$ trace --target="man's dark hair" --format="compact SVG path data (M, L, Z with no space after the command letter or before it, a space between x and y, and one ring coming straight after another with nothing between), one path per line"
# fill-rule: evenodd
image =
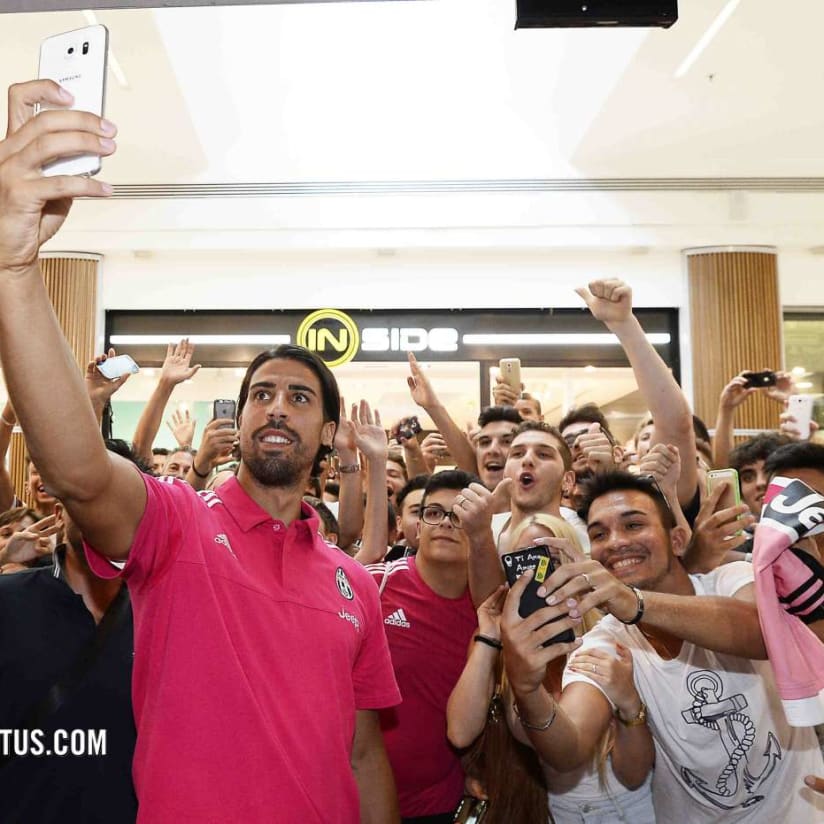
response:
M164 447L153 447L152 450L152 455L157 456L167 456L170 454L170 450Z
M710 443L711 441L711 437L705 423L698 416L693 414L692 416L693 426L693 431L696 438Z
M320 498L309 495L304 495L303 500L316 511L323 524L326 535L333 533L338 537L340 534L339 523L330 509Z
M754 464L760 461L766 461L768 457L780 447L794 442L790 437L777 432L766 432L757 435L741 443L731 450L729 454L729 466L739 471L746 466Z
M522 422L513 433L513 440L524 432L533 431L539 431L544 432L550 435L557 441L557 445L562 457L565 471L569 471L572 467L572 458L570 450L563 438L559 429L542 421L527 420Z
M572 408L561 420L558 425L558 430L561 432L570 425L576 423L598 423L603 431L611 434L609 426L605 416L599 407L594 403L587 403L577 407Z
M582 484L583 498L578 514L586 523L591 506L595 500L610 493L628 490L641 492L649 497L654 501L662 523L667 530L673 529L676 525L675 517L667 501L656 482L649 476L637 476L624 471L614 471L605 473L596 473L588 480Z
M412 492L418 490L425 489L428 481L431 476L426 474L420 474L410 478L397 494L395 499L397 512L401 512L403 508L403 503L406 497Z
M522 392L520 398L522 400L530 401L536 405L538 414L541 415L542 413L542 406L540 400L535 396L531 394L526 392Z
M116 454L135 464L142 473L152 475L153 471L152 467L146 461L141 458L137 457L132 447L127 441L117 438L105 438L104 442L107 450ZM179 449L174 452L192 451L191 450Z
M293 360L302 363L312 371L318 379L321 387L324 422L333 421L337 427L340 421L340 392L335 378L328 366L316 355L304 347L291 344L282 344L258 354L250 364L243 379L239 393L237 405L237 417L240 417L247 401L252 375L264 364L271 360ZM321 445L315 458L312 475L320 474L320 463L332 450L332 446Z
M764 470L768 478L785 473L789 470L798 469L811 469L819 471L824 475L824 445L807 441L795 441L774 450L765 461Z
M459 470L444 470L430 475L424 488L424 493L421 504L425 504L428 496L442 489L453 490L461 490L473 483L481 483L480 479L476 475Z
M520 414L514 407L508 406L490 406L483 409L478 418L478 426L482 428L491 423L501 421L505 421L517 424L520 424L523 420Z
M408 477L408 472L406 463L404 459L402 449L396 449L390 448L387 457L387 462L393 462L402 468L404 477Z

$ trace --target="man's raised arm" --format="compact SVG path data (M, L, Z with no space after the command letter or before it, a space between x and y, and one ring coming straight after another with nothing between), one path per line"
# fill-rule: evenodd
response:
M613 279L592 282L585 288L576 289L577 294L584 300L594 317L603 322L618 338L632 367L639 390L652 415L655 428L653 442L673 445L680 451L682 469L678 482L678 500L685 508L693 500L697 487L696 449L691 408L683 392L667 366L647 339L642 327L632 312L632 290L622 281Z
M40 246L53 236L65 220L74 197L106 197L112 187L90 178L68 176L42 177L42 166L55 158L88 153L107 156L115 151L115 126L90 113L54 110L32 117L36 103L67 107L72 97L51 81L41 80L12 86L9 92L9 116L7 137L0 145L0 357L10 397L27 439L27 446L49 489L62 500L88 541L113 558L125 558L146 504L144 482L129 462L106 452L81 374L59 326L41 275L38 258Z

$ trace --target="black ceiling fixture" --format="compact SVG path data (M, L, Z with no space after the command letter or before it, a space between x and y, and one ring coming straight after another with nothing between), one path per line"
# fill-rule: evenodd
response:
M516 28L587 27L659 27L668 28L678 20L677 0L517 0L517 13Z

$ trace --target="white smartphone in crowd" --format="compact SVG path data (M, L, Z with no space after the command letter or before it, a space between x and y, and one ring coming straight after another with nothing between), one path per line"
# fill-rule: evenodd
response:
M133 359L128 355L124 354L106 360L97 365L97 369L109 380L115 380L127 374L135 374L139 372L139 367Z
M38 78L52 80L71 93L74 97L73 110L90 112L102 117L104 113L107 67L108 43L108 29L102 25L95 25L48 37L41 45ZM88 154L58 160L43 166L43 176L70 175L95 175L101 170L101 156ZM38 111L60 107L40 106Z
M810 438L810 425L812 418L814 405L816 400L814 395L791 395L788 400L787 412L795 418L795 423L790 425L792 429L796 430L802 441Z
M504 358L499 361L500 374L502 379L519 397L522 391L521 382L521 363L519 358Z

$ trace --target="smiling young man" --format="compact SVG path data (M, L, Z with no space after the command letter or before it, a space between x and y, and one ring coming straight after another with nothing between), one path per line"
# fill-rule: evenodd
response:
M115 151L115 126L89 113L54 110L32 118L36 103L61 108L71 102L51 80L12 86L9 97L9 136L0 145L0 350L6 382L32 456L46 484L63 503L86 540L89 563L102 578L122 574L109 560L123 560L135 617L133 700L138 733L134 767L140 822L272 821L385 823L397 820L395 794L375 712L398 701L375 588L365 569L320 538L317 517L301 499L315 462L330 448L338 420L340 399L335 381L325 364L305 349L288 346L262 353L249 367L241 387L238 410L241 461L238 475L215 492L199 495L182 481L145 477L129 462L105 449L82 378L52 310L38 264L39 246L58 231L75 196L104 197L112 191L96 179L41 176L40 170L51 158L88 152L109 155Z
M521 621L516 607L525 583L518 582L507 599L502 624L506 666L521 717L527 720L529 736L542 760L559 769L568 769L590 758L614 711L602 688L584 673L566 670L562 697L557 703L542 686L541 677L547 662L558 656L559 650L537 646L547 635L564 627L540 631L542 622L560 615L563 622L575 623L588 609L599 606L611 613L583 638L581 649L613 650L618 642L633 653L634 678L641 700L636 716L618 720L629 726L648 723L657 747L652 798L660 821L729 822L823 821L824 812L801 787L804 776L823 763L813 730L787 726L764 651L754 600L752 567L742 562L725 565L706 575L687 575L676 556L687 540L686 531L676 525L665 499L652 483L619 471L593 477L582 511L587 519L593 561L562 566L545 583L552 605Z
M403 824L450 824L463 792L464 778L459 757L448 742L446 732L446 707L451 693L464 667L467 646L478 624L468 587L469 542L454 510L462 490L478 479L461 471L442 471L429 478L421 501L418 554L389 563L368 566L381 590L381 604L394 668L404 701L400 706L381 712L381 726L397 786Z

